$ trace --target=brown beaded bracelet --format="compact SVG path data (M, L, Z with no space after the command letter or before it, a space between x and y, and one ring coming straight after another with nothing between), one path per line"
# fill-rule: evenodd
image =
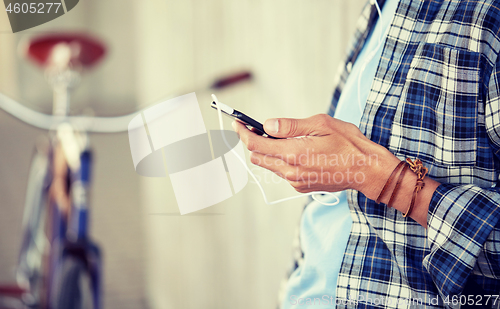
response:
M416 159L414 163L411 159L407 158L406 161L412 171L417 175L417 179L415 187L413 193L412 199L409 206L407 210L403 215L403 217L406 217L410 215L413 209L414 203L415 205L417 195L420 190L425 186L424 179L427 173L428 173L428 168L424 167L422 162L418 159Z

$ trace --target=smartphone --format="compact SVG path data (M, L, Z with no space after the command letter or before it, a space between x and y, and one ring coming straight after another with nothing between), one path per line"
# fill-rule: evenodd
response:
M220 108L222 113L234 119L238 120L246 125L254 128L257 134L270 138L275 139L279 138L271 136L265 132L262 124L254 119L248 116L243 113L232 108L220 102L218 102ZM217 110L217 103L212 100L211 107Z

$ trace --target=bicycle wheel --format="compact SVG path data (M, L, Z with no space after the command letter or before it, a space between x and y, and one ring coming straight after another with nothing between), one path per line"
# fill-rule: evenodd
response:
M91 286L91 280L84 262L81 259L70 256L66 256L62 261L60 276L57 281L56 288L54 291L53 306L54 309L93 309L93 294Z

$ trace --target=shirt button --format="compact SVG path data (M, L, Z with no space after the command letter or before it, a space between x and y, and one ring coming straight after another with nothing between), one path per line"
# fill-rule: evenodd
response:
M348 62L346 66L346 69L348 73L351 73L352 69L352 62Z

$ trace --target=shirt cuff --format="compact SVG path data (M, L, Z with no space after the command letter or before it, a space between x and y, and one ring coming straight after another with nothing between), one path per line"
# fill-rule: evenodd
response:
M499 208L500 194L493 188L489 190L472 185L441 184L434 193L430 203L427 221L428 226L429 254L425 256L423 263L432 278L442 297L456 295L461 293L466 282L473 269L482 247L489 235L497 224L499 219Z

